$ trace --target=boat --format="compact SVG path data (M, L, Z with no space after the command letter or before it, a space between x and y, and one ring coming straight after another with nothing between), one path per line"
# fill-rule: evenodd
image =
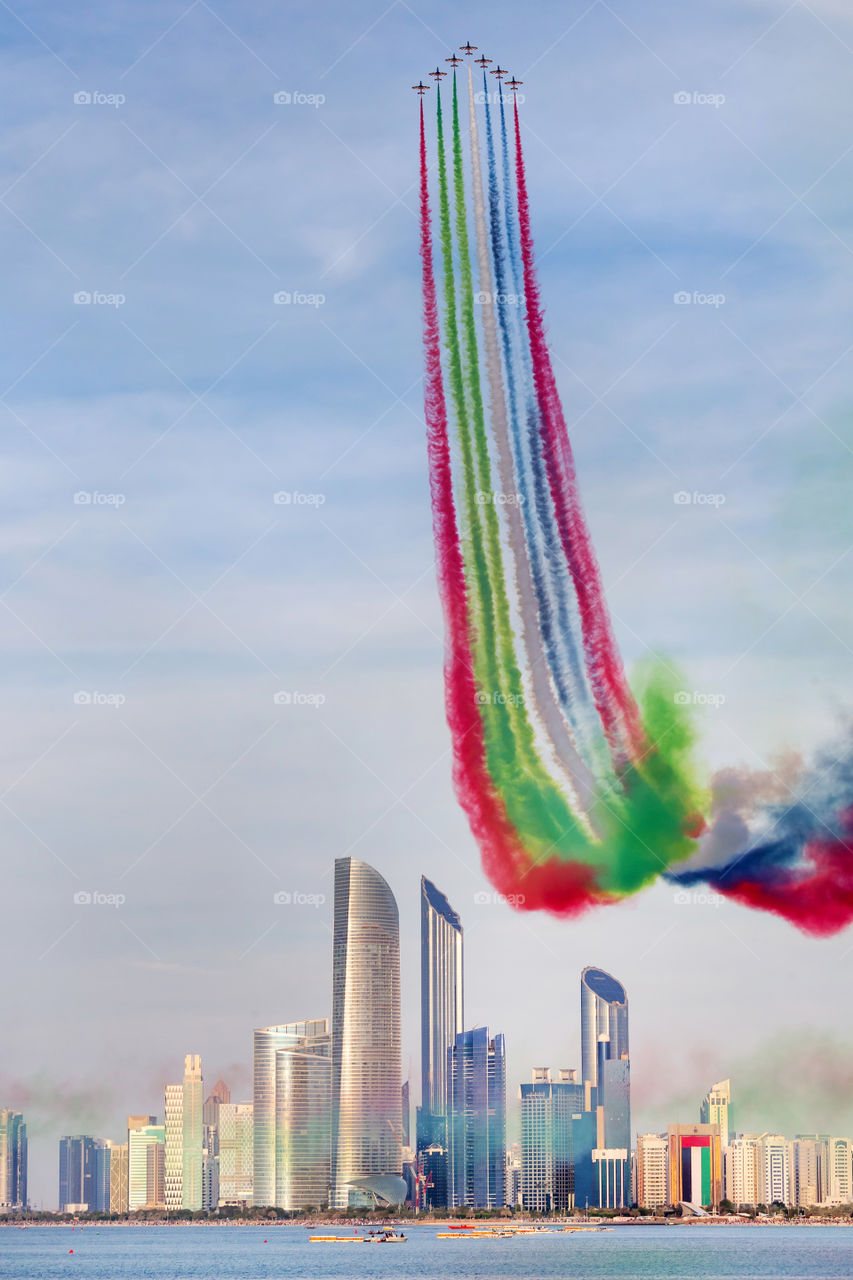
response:
M367 1243L371 1244L388 1243L398 1243L407 1242L408 1237L392 1228L383 1228L378 1230L372 1230L364 1235L316 1235L309 1237L309 1243Z

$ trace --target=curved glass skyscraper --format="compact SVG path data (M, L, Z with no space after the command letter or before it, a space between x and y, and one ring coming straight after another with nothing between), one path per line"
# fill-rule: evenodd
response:
M253 1076L254 1157L253 1205L295 1208L323 1203L328 1183L329 1145L328 1112L328 1019L317 1019L256 1029L254 1033ZM303 1140L294 1146L292 1129L298 1128ZM297 1054L303 1071L294 1069ZM300 1199L307 1185L309 1199Z
M341 1208L365 1196L350 1186L353 1180L381 1174L401 1174L401 1065L399 928L397 903L388 885L377 871L362 861L349 857L335 860L332 1040L332 1207Z
M629 1057L628 1014L628 1002L625 990L621 983L603 970L593 967L586 967L581 974L581 1010L582 1080L596 1088L599 1086L599 1062L603 1059L622 1059Z

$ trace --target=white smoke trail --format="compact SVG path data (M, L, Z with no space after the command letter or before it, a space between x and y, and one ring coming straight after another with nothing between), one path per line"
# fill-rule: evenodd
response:
M536 709L568 788L570 803L592 835L589 811L596 802L595 780L578 752L552 688L538 623L538 609L526 548L519 503L509 500L504 506L513 571L512 575ZM493 281L489 251L477 121L475 109L472 70L468 62L468 95L473 197L486 369L489 384L490 414L497 450L498 473L504 497L512 499L516 488L513 468L495 308Z

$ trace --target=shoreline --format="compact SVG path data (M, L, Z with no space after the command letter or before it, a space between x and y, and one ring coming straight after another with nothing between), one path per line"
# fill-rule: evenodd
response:
M770 1227L853 1227L853 1220L846 1218L754 1219L721 1215L704 1218L675 1218L671 1217L619 1218L599 1220L515 1218L511 1220L489 1219L475 1220L477 1227L523 1226L539 1228L544 1231L567 1227L597 1228L662 1226L671 1227L710 1227L731 1226L765 1228ZM70 1219L63 1221L46 1219L0 1220L0 1228L25 1229L41 1227L81 1230L90 1229L140 1227L263 1228L267 1230L285 1227L300 1227L311 1230L328 1227L343 1228L375 1228L379 1225L376 1219L331 1219L319 1221L308 1219L252 1219L216 1218L197 1220L176 1220L165 1218L133 1220L125 1219L102 1220ZM473 1226L471 1218L450 1219L408 1218L387 1217L380 1220L383 1226L405 1227L420 1226L448 1229L457 1225Z

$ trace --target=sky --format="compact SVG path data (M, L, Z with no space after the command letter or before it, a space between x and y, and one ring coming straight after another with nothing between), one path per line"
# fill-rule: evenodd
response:
M350 853L378 867L399 900L405 1064L417 1089L419 876L429 875L461 913L466 935L466 1022L506 1033L510 1100L534 1065L579 1066L579 974L586 963L613 971L629 989L635 1129L690 1118L710 1083L728 1074L756 1104L755 1123L790 1131L832 1128L841 1115L852 1055L838 1011L848 1006L853 934L811 940L781 920L659 887L570 923L513 911L490 892L451 785L423 431L416 205L416 99L408 87L468 39L524 80L521 111L539 271L556 370L618 640L629 668L651 648L682 667L688 690L716 696L700 717L702 768L759 768L812 752L843 731L850 708L851 420L853 225L853 21L843 0L719 0L700 6L640 0L468 4L422 3L99 3L82 10L16 1L0 10L2 219L10 309L0 361L2 523L0 817L4 902L0 1104L24 1108L31 1133L31 1199L56 1205L58 1135L84 1131L120 1139L126 1114L156 1112L187 1051L249 1097L252 1027L330 1014L332 861Z

